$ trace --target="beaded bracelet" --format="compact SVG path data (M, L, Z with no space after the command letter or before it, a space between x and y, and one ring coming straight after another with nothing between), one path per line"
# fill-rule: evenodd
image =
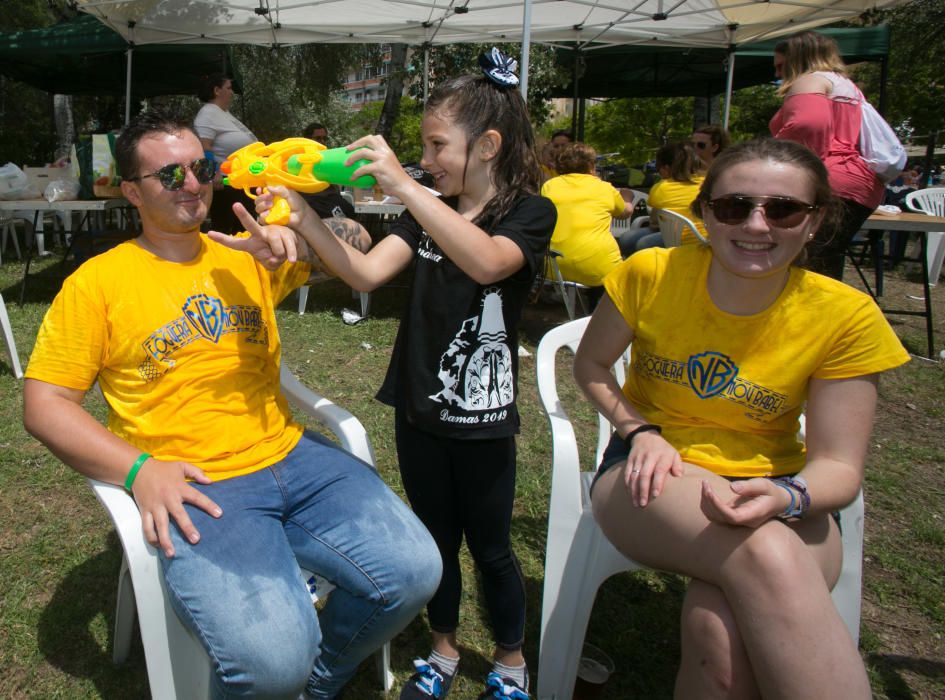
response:
M133 483L141 466L152 456L148 453L142 453L136 460L132 466L125 480L124 487L129 493L131 492Z
M798 475L779 477L771 480L776 484L792 491L792 499L791 506L783 513L776 517L785 520L792 520L802 518L809 510L811 501L806 480L802 477ZM794 498L793 493L796 493L797 499Z
M773 479L772 482L776 485L788 492L791 500L789 506L781 513L775 517L784 518L796 517L794 513L797 500L796 495L796 491L785 483L777 479Z

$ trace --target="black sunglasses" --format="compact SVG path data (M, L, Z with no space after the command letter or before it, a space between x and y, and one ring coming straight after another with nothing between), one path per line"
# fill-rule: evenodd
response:
M760 207L767 222L772 225L785 228L790 228L800 225L811 212L817 211L820 207L788 197L774 196L748 196L735 194L724 196L710 200L707 204L717 221L731 225L741 224L749 217L756 207Z
M692 144L695 147L700 150L705 149L709 144L705 142L697 142L693 141Z
M174 163L166 165L152 173L132 178L126 178L130 181L135 181L151 177L156 177L165 190L178 191L184 186L187 170L191 171L199 184L209 184L214 178L214 166L207 157L194 160L189 164Z

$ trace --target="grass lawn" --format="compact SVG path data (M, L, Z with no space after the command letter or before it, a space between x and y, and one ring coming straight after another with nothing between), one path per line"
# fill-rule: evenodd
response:
M146 698L149 693L140 642L135 642L130 660L119 668L111 665L111 636L121 547L85 481L24 432L21 421L21 381L14 379L4 355L0 355L0 688L1 698ZM945 698L945 448L942 441L945 383L945 365L916 360L884 377L867 472L865 572L861 645L877 698ZM305 382L359 416L372 438L381 474L401 494L393 444L392 411L372 399L386 368L404 295L402 287L385 288L373 295L371 317L356 326L345 326L338 315L342 307L357 308L357 300L337 281L313 287L305 316L296 314L297 296L290 296L278 312L285 362ZM618 666L603 698L671 697L678 649L678 616L685 582L678 577L648 573L616 575L602 586L586 638L610 654ZM535 392L534 358L522 358L520 382L522 429L519 441L519 477L513 536L526 580L529 603L525 653L535 677L550 466L549 432ZM36 331L62 277L57 257L40 260L23 306L16 304L24 265L6 257L0 267L0 283L23 364L28 361ZM460 630L465 655L451 698L475 698L489 666L491 639L469 558ZM412 672L411 658L428 650L427 626L421 617L394 641L392 664L399 684ZM523 346L533 351L544 331L565 319L563 307L537 304L528 309L523 326ZM381 698L371 662L364 663L345 697ZM918 319L895 317L892 322L911 351L922 351L924 338ZM887 300L921 292L911 278L898 271L887 279ZM945 290L934 289L938 349L945 343ZM101 415L104 407L91 401L91 409Z

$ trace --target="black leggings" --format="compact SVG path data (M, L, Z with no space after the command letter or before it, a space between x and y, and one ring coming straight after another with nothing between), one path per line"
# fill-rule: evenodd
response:
M520 566L510 546L510 527L515 490L516 452L514 437L482 440L459 440L439 437L415 428L405 420L403 409L396 411L396 441L403 485L413 510L435 539L443 561L443 573L440 585L427 607L431 630L448 635L458 628L462 581L459 552L464 535L471 554L481 574L484 596L497 644L502 649L513 651L522 647L525 621L525 588Z
M841 216L833 227L822 226L809 246L809 257L805 268L842 281L847 246L874 210L851 200L840 198Z

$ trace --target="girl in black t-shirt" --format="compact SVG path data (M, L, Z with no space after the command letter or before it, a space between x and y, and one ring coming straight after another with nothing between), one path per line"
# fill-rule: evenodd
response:
M411 178L382 136L368 136L351 143L349 150L366 146L349 160L368 159L352 176L373 175L386 194L398 197L408 209L375 248L363 254L335 236L297 194L275 186L271 192L286 197L292 209L289 225L333 272L358 291L372 291L415 262L415 271L388 373L378 398L394 406L398 457L405 490L413 508L436 539L443 561L442 584L427 606L434 644L429 658L414 661L417 671L400 693L402 699L446 697L460 658L456 636L462 585L458 552L464 536L482 577L485 598L496 639L493 671L487 676L484 697L527 699L528 677L522 652L525 612L524 582L509 540L515 481L515 436L519 425L516 402L518 359L517 325L533 280L542 263L557 218L552 202L539 196L541 172L525 104L517 88L516 62L495 49L479 58L484 75L459 77L440 86L428 101L422 123L423 153L421 164L434 178L439 198ZM295 239L278 227L249 227L257 235ZM264 194L257 201L257 211L267 215L273 197ZM298 241L301 257L310 252Z

